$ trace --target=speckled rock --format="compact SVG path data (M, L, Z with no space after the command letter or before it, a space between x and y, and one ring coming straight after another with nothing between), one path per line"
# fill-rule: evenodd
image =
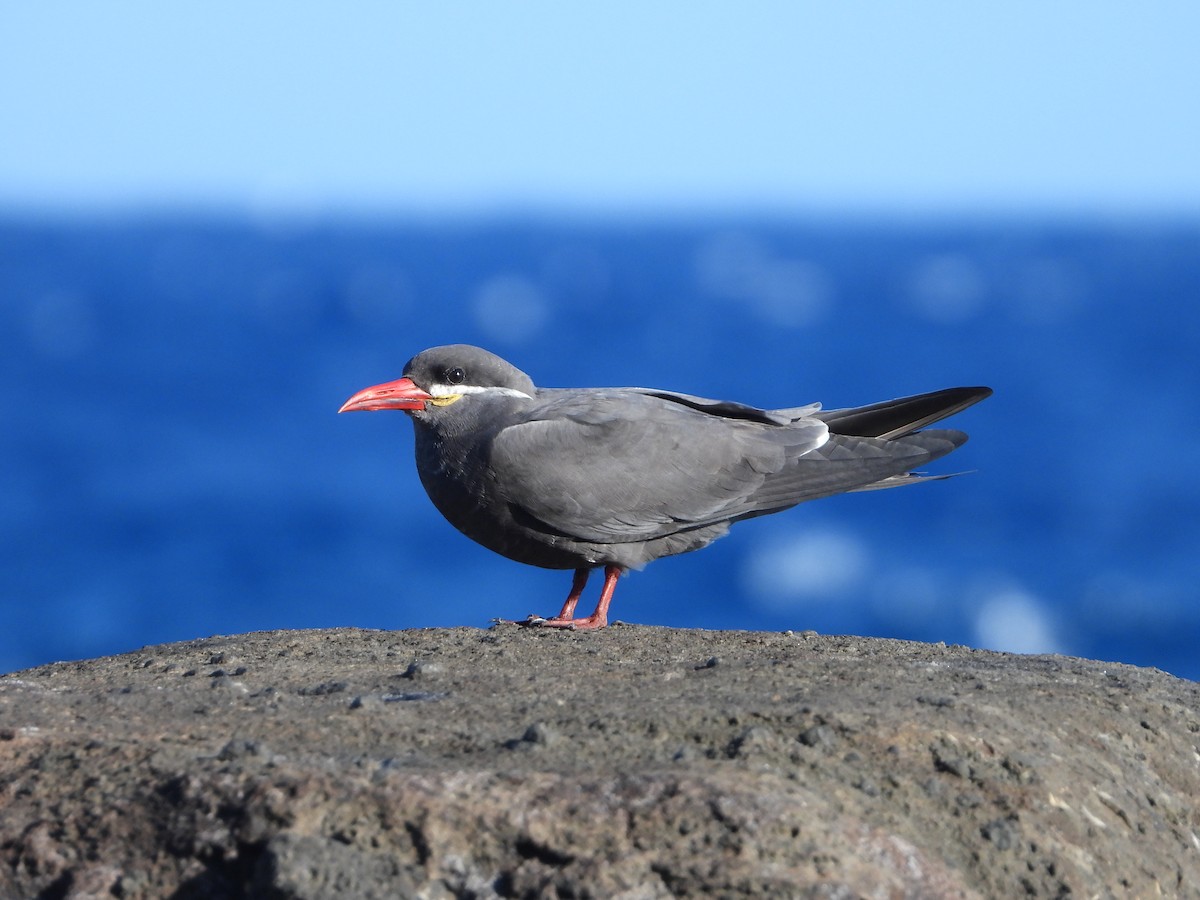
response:
M1027 657L895 641L796 634L692 631L618 625L593 634L498 628L380 632L349 629L248 634L155 647L116 657L48 666L0 677L0 896L57 898L690 897L1059 897L1200 896L1200 686L1151 670L1059 657Z

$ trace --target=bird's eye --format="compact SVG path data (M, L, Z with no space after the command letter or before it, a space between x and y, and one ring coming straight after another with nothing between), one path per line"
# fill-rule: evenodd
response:
M463 383L465 379L465 371L460 367L455 367L448 370L447 371L445 376L448 383L457 385Z

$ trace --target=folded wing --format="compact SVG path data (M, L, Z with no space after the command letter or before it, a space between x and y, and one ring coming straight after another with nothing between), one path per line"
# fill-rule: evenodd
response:
M501 429L492 442L490 464L516 518L550 534L599 543L645 541L722 522L730 522L778 511L805 501L851 491L897 486L923 479L907 473L960 447L968 437L958 430L917 430L957 412L991 394L987 388L957 388L857 408L821 412L818 405L784 410L764 410L733 403L645 389L624 389L564 392L539 408L536 416Z
M829 436L825 424L811 417L785 427L757 422L738 411L731 417L647 393L614 390L577 392L543 405L535 418L503 428L493 440L490 463L520 519L539 523L549 532L600 543L643 541L737 517L767 482L803 454L821 446Z

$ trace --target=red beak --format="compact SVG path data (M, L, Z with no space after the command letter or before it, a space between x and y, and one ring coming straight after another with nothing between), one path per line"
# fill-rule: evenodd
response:
M423 410L427 401L433 399L431 395L422 390L410 379L405 377L394 381L367 388L355 394L346 401L338 412L365 410L403 410L410 411Z

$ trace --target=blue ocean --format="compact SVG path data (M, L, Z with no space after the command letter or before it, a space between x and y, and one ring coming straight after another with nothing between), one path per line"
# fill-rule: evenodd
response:
M611 615L626 622L717 629L809 629L1124 661L1200 679L1200 223L1150 220L996 221L672 220L284 221L153 217L70 221L4 220L0 234L0 671L210 635L279 628L485 626L494 618L556 613L570 583L569 573L522 567L476 546L445 523L426 499L413 469L411 425L401 413L335 415L357 389L398 377L407 358L433 344L468 341L500 353L545 386L643 385L779 408L819 400L832 409L956 385L991 385L996 395L952 420L972 440L933 469L962 476L908 488L836 497L742 524L707 550L657 562L619 584ZM590 612L598 583L579 605Z

